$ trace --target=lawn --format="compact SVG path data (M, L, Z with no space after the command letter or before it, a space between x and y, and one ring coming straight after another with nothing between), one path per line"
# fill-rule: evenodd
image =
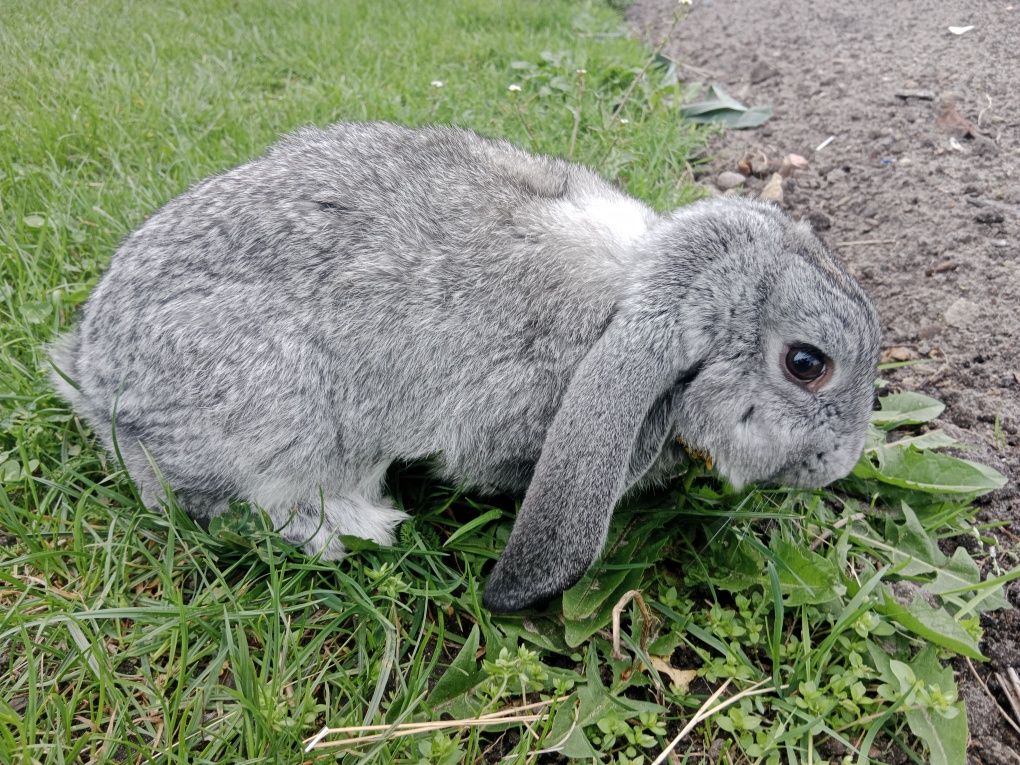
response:
M676 751L729 762L961 761L967 724L946 659L956 654L979 659L979 613L1005 606L1000 585L1017 573L996 570L970 501L1002 483L993 471L936 452L952 441L926 425L942 408L921 396L886 395L869 448L853 477L827 492L732 491L700 467L683 468L667 491L633 500L618 512L605 561L545 613L493 618L479 604L484 575L508 536L515 502L488 503L429 479L427 466L407 465L391 474L391 491L412 515L393 550L362 545L340 566L309 559L280 541L258 516L239 508L203 531L176 507L160 514L141 507L130 482L48 387L44 343L69 324L119 241L160 205L198 179L256 156L281 133L305 124L360 119L454 123L588 163L662 210L695 198L688 162L706 134L679 120L677 71L627 35L619 11L601 2L498 0L246 2L8 2L0 10L0 747L0 762L293 762L345 752L350 762L534 761L534 750L619 762L651 762L714 692L752 691L685 736ZM306 753L306 740L325 726L383 726L358 743ZM404 735L398 724L478 719L517 706L520 720L456 725ZM971 541L949 558L935 542L962 534ZM356 734L330 733L318 747Z

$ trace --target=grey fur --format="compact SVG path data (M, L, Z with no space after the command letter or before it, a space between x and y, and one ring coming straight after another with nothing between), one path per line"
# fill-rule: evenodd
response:
M738 485L755 480L816 487L847 474L861 451L870 408L879 338L876 314L865 294L808 230L771 205L734 198L699 202L664 217L623 194L590 170L453 128L410 129L387 124L337 124L324 130L304 128L278 142L264 157L201 182L162 208L123 243L83 310L80 326L55 344L54 361L78 386L53 381L110 448L114 404L119 449L148 506L164 500L146 450L190 513L211 518L236 497L262 506L288 538L330 558L343 557L337 534L354 534L387 543L402 516L381 493L386 468L393 462L434 456L445 479L482 491L527 492L510 540L487 585L484 602L494 610L516 610L555 594L578 579L601 551L614 504L634 485L658 480L682 457L674 437L711 454L721 473ZM780 356L786 342L811 342L832 357L835 374L823 391L813 395L784 377Z

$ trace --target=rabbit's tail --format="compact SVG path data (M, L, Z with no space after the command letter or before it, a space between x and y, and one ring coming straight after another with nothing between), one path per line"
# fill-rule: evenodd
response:
M81 402L82 396L80 389L75 381L77 377L77 364L80 347L80 330L76 328L59 337L47 346L47 352L53 369L50 376L53 386L62 398L77 408Z

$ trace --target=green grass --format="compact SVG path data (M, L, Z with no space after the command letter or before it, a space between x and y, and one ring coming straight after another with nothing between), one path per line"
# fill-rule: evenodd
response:
M624 33L620 17L608 5L565 2L317 0L301 3L205 2L180 10L158 2L5 2L0 13L0 608L0 762L298 762L305 739L323 727L472 717L544 697L569 696L528 730L515 725L389 739L349 749L349 762L535 761L528 752L555 746L566 756L649 762L725 678L741 689L761 680L764 690L702 724L679 748L695 761L718 740L712 757L731 762L867 762L873 741L886 757L958 763L967 725L944 660L953 653L978 656L978 613L1004 605L1000 585L1015 572L982 579L983 546L969 500L999 484L995 473L934 452L949 440L937 435L887 445L879 430L854 476L832 492L730 491L701 470L689 469L666 491L620 509L604 562L544 614L494 619L479 604L485 568L503 546L513 519L513 503L485 504L432 481L419 465L392 474L392 492L412 514L395 549L361 549L340 566L307 559L241 509L202 531L176 508L163 515L142 509L127 478L47 387L43 344L68 325L121 237L193 181L257 155L284 130L349 118L454 123L589 163L661 209L692 199L687 161L704 136L678 120L676 77ZM920 435L940 408L934 401L892 396L875 424ZM622 660L611 651L611 608L630 589L641 589L654 623L646 625L635 603L622 609ZM977 562L965 551L947 559L932 540L963 532L977 536ZM697 670L688 688L652 666ZM902 606L904 588L924 597Z

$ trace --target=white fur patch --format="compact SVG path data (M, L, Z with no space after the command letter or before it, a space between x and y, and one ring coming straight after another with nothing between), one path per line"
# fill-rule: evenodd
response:
M365 497L353 496L351 497L328 498L324 501L321 523L316 525L313 533L302 546L311 555L322 553L323 558L329 560L341 560L346 551L339 539L342 534L370 540L382 545L391 545L394 541L394 528L407 517L406 513L379 502L374 503Z
M310 554L321 554L326 560L341 560L346 552L338 536L348 535L370 540L387 546L394 542L394 528L408 516L394 507L382 496L382 483L389 463L381 462L368 469L357 481L342 487L332 487L326 496L314 495L301 504L297 501L309 491L296 479L271 480L263 482L248 498L268 513L282 536L302 546Z
M632 244L644 236L653 218L651 210L636 200L620 197L614 199L601 197L591 197L575 202L568 202L563 211L574 225L578 225L588 229L593 229L599 234L612 240L617 244L626 246Z

